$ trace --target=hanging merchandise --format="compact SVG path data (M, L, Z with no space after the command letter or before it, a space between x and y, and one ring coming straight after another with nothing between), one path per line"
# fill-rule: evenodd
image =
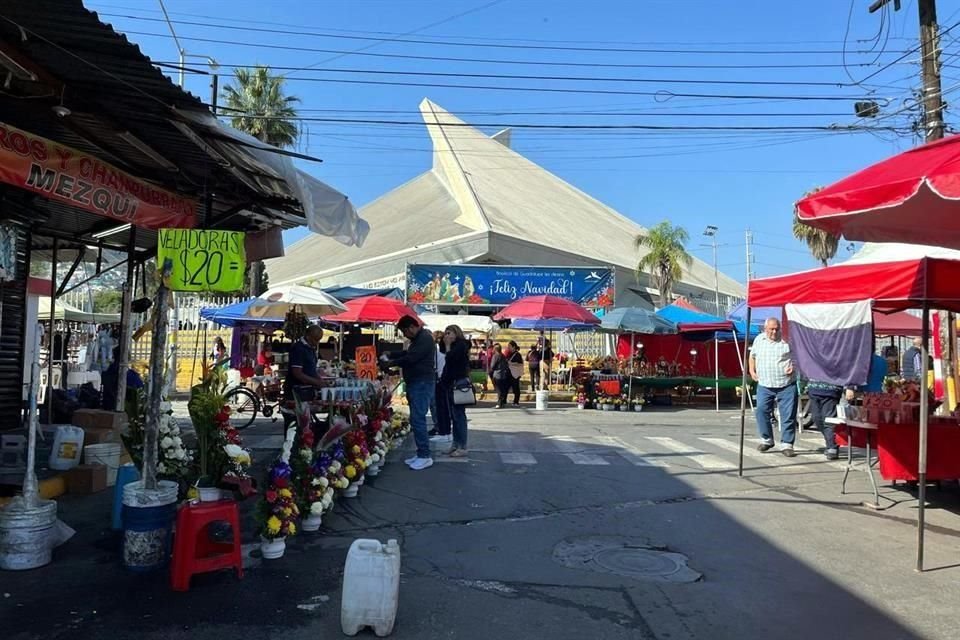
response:
M17 248L18 232L15 226L8 224L0 224L0 282L14 280L16 276Z

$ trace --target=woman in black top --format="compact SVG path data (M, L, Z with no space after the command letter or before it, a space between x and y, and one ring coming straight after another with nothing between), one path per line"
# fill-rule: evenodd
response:
M439 385L442 393L442 399L437 401L444 403L452 420L453 426L453 439L452 446L448 453L451 457L465 457L467 453L467 429L466 406L455 404L453 400L454 388L458 381L469 379L469 355L470 345L459 326L450 324L444 331L441 349L445 351L445 362Z

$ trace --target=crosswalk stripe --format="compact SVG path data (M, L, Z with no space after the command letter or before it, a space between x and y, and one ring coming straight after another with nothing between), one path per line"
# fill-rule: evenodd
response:
M781 462L787 460L781 456L775 456L758 451L745 444L744 449L744 456L762 463L769 466L781 466ZM739 445L721 438L708 438L704 437L699 439L719 448L735 453L739 455L740 448Z
M537 460L532 454L524 452L517 452L516 438L511 435L492 435L497 449L501 450L498 454L501 460L505 464L528 465L537 464Z
M659 467L663 468L670 467L667 461L652 458L648 458L640 454L637 448L616 437L608 436L597 436L597 439L604 444L615 449L617 454L632 464L636 466Z
M582 453L581 451L584 447L584 445L575 441L572 437L566 436L554 436L549 438L562 453L575 464L582 465L590 465L597 466L608 465L611 463L601 455Z
M703 468L709 470L728 470L736 468L736 466L717 456L702 452L672 438L666 437L658 437L650 436L645 439L650 440L667 449L684 455Z

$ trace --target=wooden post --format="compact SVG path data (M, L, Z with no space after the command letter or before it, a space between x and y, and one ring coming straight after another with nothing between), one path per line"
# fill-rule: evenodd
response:
M157 489L157 467L158 463L160 407L163 393L166 358L165 355L168 324L168 298L169 290L166 286L172 270L172 260L167 258L160 273L160 283L157 290L155 302L155 320L152 335L150 366L150 380L146 422L144 432L144 466L143 470L144 488L149 491Z

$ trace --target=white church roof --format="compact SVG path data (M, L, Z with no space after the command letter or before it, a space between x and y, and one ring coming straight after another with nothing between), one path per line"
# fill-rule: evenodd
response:
M345 247L321 236L310 236L287 249L287 256L266 262L271 284L306 279L321 273L406 249L473 233L492 234L514 238L605 263L633 269L639 258L634 239L646 229L509 148L510 132L500 132L493 138L453 116L426 98L419 106L434 148L433 168L360 209L362 217L370 223L371 231L363 248ZM683 282L711 291L714 287L713 268L697 258L690 269L685 270ZM740 283L720 273L720 293L742 297L746 291Z

